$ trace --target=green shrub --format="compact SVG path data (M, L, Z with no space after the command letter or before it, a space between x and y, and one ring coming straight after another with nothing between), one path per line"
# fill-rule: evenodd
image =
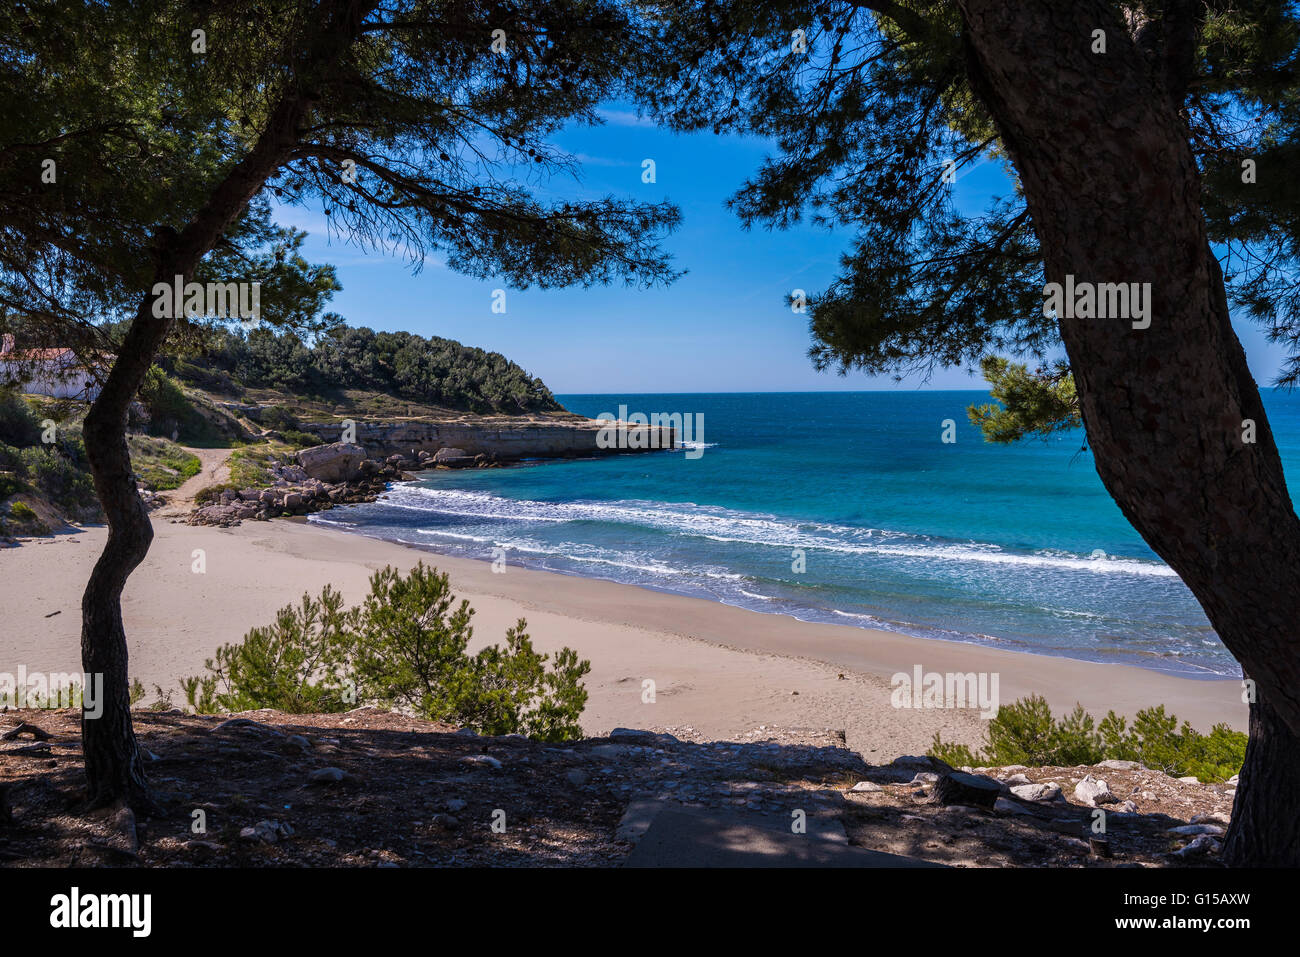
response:
M26 699L26 707L34 709L75 709L79 710L83 707L84 695L84 689L79 681L67 683L51 684L47 693L42 695L38 692L28 691Z
M1078 704L1071 714L1057 721L1044 698L1034 695L1001 708L987 726L985 748L975 753L965 745L943 742L937 732L929 753L953 766L1003 766L1017 764L1033 766L1068 766L1091 765L1107 759L1130 760L1177 777L1193 775L1203 782L1222 782L1238 772L1244 760L1247 735L1218 723L1207 736L1196 731L1185 721L1180 730L1176 716L1166 714L1163 705L1139 711L1130 729L1127 719L1111 711L1099 724Z
M561 741L581 736L578 720L588 697L581 680L591 669L572 649L564 648L553 659L534 650L522 619L506 633L505 646L492 645L471 656L465 651L472 636L472 607L452 596L448 576L420 563L406 577L390 566L372 575L370 592L363 604L343 612L339 595L326 586L318 602L305 595L300 606L281 609L273 626L251 630L240 645L226 645L204 665L209 674L182 682L189 703L198 711L238 711L268 707L293 712L338 711L361 700L404 708L429 719L455 723L485 734L519 733L546 741Z
M81 423L90 405L88 401L64 397L55 397L40 395L27 395L23 397L37 419L42 421L48 419L57 424L60 430L74 429L79 432Z
M75 519L88 520L99 516L100 512L79 425L64 423L56 430L53 442L42 442L43 434L38 415L24 399L0 391L0 431L15 441L11 444L0 440L0 501L22 491L35 492Z
M29 521L38 519L36 512L25 503L20 501L13 503L10 507L10 514L15 518L19 520Z
M26 491L30 487L13 471L8 469L0 470L0 502L22 491ZM11 448L0 446L0 450ZM2 451L0 451L0 457L3 457Z
M186 359L169 360L164 358L161 363L169 365L175 377L187 383L191 383L208 392L223 395L232 395L238 397L246 391L225 371L206 368Z
M484 733L493 735L519 733L545 741L561 741L582 737L578 720L589 697L580 680L590 671L590 662L578 659L574 649L566 648L557 653L551 671L546 669L547 656L535 652L525 631L526 621L520 618L515 627L507 630L505 648L494 645L481 650L473 660L472 693L461 698L459 721Z
M159 712L170 711L175 707L171 690L164 690L160 685L154 684L155 699L147 708L152 711Z
M198 457L165 438L129 434L127 438L133 468L145 486L154 490L170 490L176 488L201 470L201 462Z
M62 433L56 443L22 449L20 457L22 478L57 506L76 515L91 516L99 514L99 506L84 447L80 436Z
M300 605L281 608L273 625L249 630L241 644L226 644L204 663L208 675L182 680L182 687L191 706L204 714L221 710L234 712L270 708L296 714L343 711L354 699L339 673L346 658L348 638L345 628L351 616L342 611L342 596L327 586L318 601L305 594Z
M9 507L8 519L12 526L9 531L21 534L40 535L46 535L50 533L50 529L30 506L21 501L14 501Z
M147 429L150 435L174 436L176 440L191 443L206 443L220 437L216 428L203 414L199 412L177 383L169 377L156 365L149 370L137 396L148 416Z
M284 441L288 444L296 448L307 448L319 445L324 444L322 438L316 434L294 430L289 430L281 433Z
M171 691L166 691L159 685L154 683L155 700L148 706L148 710L157 711L169 711L174 707ZM133 708L143 700L147 693L145 686L138 678L133 678L130 683L129 694L129 704Z
M42 430L39 419L31 407L22 397L7 389L0 389L0 444L15 446L20 448L40 444Z
M194 497L195 505L199 507L212 504L218 504L222 492L228 490L239 490L240 487L231 482L227 482L204 487L197 492Z
M275 448L268 444L264 443L258 445L235 449L228 460L229 478L227 482L208 486L198 491L195 496L196 506L218 503L222 492L227 490L238 491L248 488L264 488L273 484L274 478L269 470L271 465L284 455L277 456Z
M1127 728L1126 719L1110 714L1102 726L1107 738L1104 748L1108 757L1137 761L1147 767L1163 771L1175 777L1193 775L1204 782L1220 782L1239 772L1243 762L1248 735L1231 730L1226 724L1215 724L1208 735L1198 733L1185 721L1179 729L1176 716L1166 714L1163 705L1137 713L1132 729Z
M472 635L470 620L474 612L464 599L454 608L448 577L420 563L405 578L391 565L371 576L371 590L360 610L354 664L359 687L365 697L406 706L431 719L449 720L459 709L458 700L466 683L469 661L465 650Z
M491 645L472 657L467 655L473 611L465 600L454 607L448 576L420 563L405 578L390 566L371 577L371 593L360 610L360 627L355 665L360 693L378 700L406 705L427 718L460 724L485 734L519 733L551 742L582 736L578 721L588 696L580 681L590 670L589 662L579 661L574 650L565 648L557 654L553 668L547 671L548 656L535 653L522 618L506 633L506 647Z
M235 489L269 486L274 481L269 469L279 457L274 447L269 444L261 444L239 449L233 452L228 461L230 481Z
M258 410L255 417L260 424L267 428L282 432L296 430L300 427L299 419L292 409L283 405L272 405Z

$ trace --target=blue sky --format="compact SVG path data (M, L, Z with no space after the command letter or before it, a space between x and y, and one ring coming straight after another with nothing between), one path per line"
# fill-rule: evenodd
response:
M609 107L603 127L570 127L556 141L582 160L580 178L550 179L538 192L572 197L614 195L652 201L671 199L683 212L683 224L664 244L686 275L669 287L645 290L616 286L539 291L508 289L505 315L491 312L492 294L503 282L469 280L431 258L417 276L400 258L361 250L327 234L321 209L280 208L276 219L309 232L304 252L310 261L334 263L343 288L330 306L353 325L442 336L502 353L545 381L555 393L620 393L980 388L984 382L959 370L938 370L926 383L916 376L896 384L891 378L816 372L806 356L810 343L806 317L792 312L784 298L797 287L815 293L829 284L852 235L808 226L785 231L745 230L723 203L758 166L767 151L763 142L710 134L678 135L662 130L624 109ZM1284 356L1252 324L1236 325L1259 383L1269 385ZM954 187L959 205L979 209L990 192L1003 192L1010 187L996 167L986 166L964 175ZM643 159L656 162L656 183L641 183Z

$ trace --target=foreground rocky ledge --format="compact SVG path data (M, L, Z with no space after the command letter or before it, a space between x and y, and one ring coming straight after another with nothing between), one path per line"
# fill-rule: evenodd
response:
M632 857L648 823L646 808L700 809L789 820L794 812L830 819L850 845L954 866L1030 866L1149 867L1215 864L1214 838L1227 822L1232 787L1194 784L1122 762L1091 768L972 769L981 780L1000 780L993 809L937 803L935 785L953 770L926 757L901 757L884 766L869 766L832 730L759 728L737 741L704 741L690 728L612 731L609 736L553 745L512 737L485 737L393 713L365 708L343 715L289 715L266 711L219 717L186 715L179 711L136 711L136 729L166 816L143 821L121 808L83 816L76 811L82 788L80 717L76 711L29 711L0 714L0 862L14 866L458 866L617 866ZM1106 844L1094 841L1092 800L1108 810ZM1044 788L1035 801L1021 798L1021 779Z

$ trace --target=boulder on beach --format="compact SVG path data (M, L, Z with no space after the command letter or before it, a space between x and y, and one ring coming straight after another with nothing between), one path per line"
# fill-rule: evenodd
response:
M361 475L361 463L367 458L365 448L355 444L337 442L301 450L297 454L297 461L309 477L325 482L335 483L353 481Z
M190 517L189 524L219 525L238 524L241 520L255 517L259 507L250 503L240 502L236 504L214 504L197 509Z
M451 468L465 467L472 466L475 462L475 457L458 448L440 448L432 459L436 465Z

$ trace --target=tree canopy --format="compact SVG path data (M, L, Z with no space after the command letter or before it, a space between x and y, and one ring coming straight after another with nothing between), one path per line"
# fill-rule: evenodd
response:
M552 178L577 173L576 161L549 140L567 122L595 122L594 103L622 83L629 15L614 3L307 3L291 0L196 5L162 0L127 5L52 0L10 7L0 14L0 86L5 132L0 154L0 303L7 323L31 342L112 349L99 324L130 315L153 281L159 244L177 238L234 180L259 143L278 154L193 272L196 281L263 281L263 308L276 322L306 325L317 319L331 274L295 260L299 239L274 223L274 206L312 204L324 210L333 236L372 250L403 256L416 268L436 249L454 270L524 286L663 281L675 275L656 239L679 220L674 207L616 199L540 199L534 188ZM273 112L291 90L298 106L292 117ZM495 49L493 29L504 31Z
M783 227L804 219L849 229L855 233L836 281L808 301L814 361L819 368L905 375L950 365L972 367L991 352L1029 355L1042 362L1061 342L1055 318L1042 314L1043 256L1017 171L970 75L961 9L952 2L865 2L861 0L760 0L731 4L686 0L656 5L663 23L637 84L640 100L654 116L682 130L712 129L766 137L774 148L759 170L737 190L730 203L745 224ZM1203 204L1210 237L1221 253L1230 297L1293 352L1281 382L1300 381L1300 190L1292 174L1300 154L1296 73L1300 47L1300 17L1291 3L1211 1L1203 4L1112 2L1109 20L1097 23L1114 43L1134 22L1137 42L1150 61L1173 56L1178 43L1195 47L1167 90L1183 114L1202 180ZM957 208L951 187L955 180L982 163L996 163L1008 179L1008 190L974 214ZM1179 6L1190 11L1175 22L1195 28L1167 39Z
M122 320L121 335L107 343L116 358L83 423L83 440L110 532L81 604L83 669L103 676L107 699L102 717L83 726L89 803L100 806L124 799L142 810L153 805L131 725L121 593L127 579L148 552L153 531L134 484L125 434L128 411L165 343L200 317L158 314L155 288L180 280L250 283L259 267L289 265L295 239L273 227L272 206L319 204L339 239L406 257L416 269L433 249L455 270L474 276L497 276L514 285L655 284L676 276L658 242L679 220L675 207L614 198L563 198L547 181L576 169L576 161L553 144L553 134L568 123L595 122L597 100L625 89L625 74L634 61L633 12L612 0L233 0L221 4L150 0L129 4L48 0L7 7L0 20L0 302L8 318L61 344L91 348L111 321ZM294 259L282 281L281 319L315 321L333 278Z
M544 383L504 356L440 337L426 337L406 332L377 332L367 327L338 326L306 342L293 331L276 332L272 327L260 327L247 332L220 329L212 331L198 355L170 357L165 365L180 378L215 392L237 392L248 387L275 388L306 396L336 396L347 389L380 392L426 404L480 412L515 413L558 410L560 406Z
M1194 593L1220 638L1242 665L1250 706L1250 740L1223 854L1228 863L1294 865L1300 860L1300 832L1289 809L1300 799L1300 660L1294 630L1300 527L1262 398L1232 324L1232 308L1261 323L1292 355L1278 382L1300 382L1300 288L1297 284L1296 102L1300 15L1294 4L1261 0L951 0L677 0L655 4L658 26L637 91L649 114L680 129L714 128L769 138L773 151L731 201L745 224L781 227L805 217L852 232L837 279L809 301L813 361L819 368L899 374L980 363L1006 405L970 410L990 438L1009 439L1083 422L1099 477L1125 516ZM1128 283L1149 293L1144 318L1054 308L1047 291L1077 275L1088 290ZM974 211L956 205L951 185L982 162L1000 166L1009 188ZM1069 369L1046 360L1061 347ZM1036 360L1036 371L1007 358Z
M1022 363L1014 363L1002 357L986 356L981 361L981 369L991 388L991 394L998 404L983 404L969 408L969 417L989 441L1003 443L1015 442L1031 435L1046 437L1076 428L1081 425L1078 398L1074 382L1064 362L1032 370Z

